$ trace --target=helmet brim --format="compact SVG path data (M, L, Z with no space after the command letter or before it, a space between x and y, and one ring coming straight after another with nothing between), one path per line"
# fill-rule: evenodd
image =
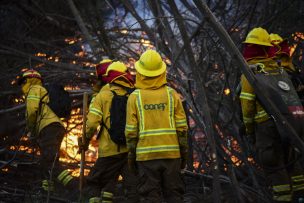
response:
M162 61L161 68L160 68L156 70L149 70L145 69L139 61L138 60L135 64L135 68L137 72L138 71L141 74L145 76L152 77L158 76L165 72L166 70L166 63Z
M249 44L253 44L265 46L274 46L270 43L264 42L248 41L249 40L245 41L242 43Z

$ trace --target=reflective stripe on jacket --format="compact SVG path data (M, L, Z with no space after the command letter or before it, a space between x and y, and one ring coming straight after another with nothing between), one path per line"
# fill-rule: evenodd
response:
M127 108L127 122L125 132L127 140L128 149L134 147L134 140L137 140L136 153L136 160L141 161L172 158L180 158L180 147L176 131L187 131L187 125L185 113L179 96L176 91L165 85L157 89L137 89L129 96Z
M253 88L248 81L244 75L242 75L241 78L241 88L242 86L240 97L243 119L246 129L247 133L253 133L254 131L254 123L260 123L265 121L269 119L270 118L269 116L258 101L256 97L256 95ZM248 64L264 63L265 67L270 69L274 67L277 67L277 63L271 59L266 58L268 59L256 59L248 61Z
M240 96L242 110L243 116L243 120L248 134L249 133L253 133L254 129L254 122L260 123L269 119L270 117L262 107L260 103L257 101L256 96L254 92L254 90L247 80L243 74L241 77L241 82L242 88Z
M33 85L29 87L28 92L26 96L26 121L28 129L37 136L43 128L49 125L49 124L57 122L63 125L60 119L56 115L49 107L49 106L44 103L49 103L49 99L48 95L45 96L42 101L41 106L40 113L39 110L39 104L42 97L46 94L47 94L47 90L42 86L40 85Z
M88 139L91 139L102 121L110 129L110 109L112 101L113 95L111 90L115 91L119 95L125 95L126 91L121 87L113 85L114 86L108 86L108 85L103 88L100 91L96 96L91 102L88 113L87 117L86 130L86 135ZM111 139L107 129L101 126L100 132L100 136L98 141L99 145L98 154L99 157L106 157L116 155L122 153L128 152L126 146L120 146L118 151L118 145L114 143Z
M95 99L95 98L100 91L105 90L110 90L110 88L109 84L107 84L102 87L101 88L99 92L94 92L94 90L92 96L91 101L89 107L90 109L91 107L91 106L93 103Z

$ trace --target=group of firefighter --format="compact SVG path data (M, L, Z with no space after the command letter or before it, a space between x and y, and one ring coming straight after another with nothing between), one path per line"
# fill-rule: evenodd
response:
M156 50L146 50L135 64L136 74L135 80L124 63L107 59L102 60L96 67L98 81L93 87L93 94L87 116L85 139L78 139L79 150L87 150L91 139L99 127L98 138L98 158L86 179L85 196L90 203L108 203L113 202L117 181L122 176L125 195L125 202L142 202L161 203L163 198L167 203L183 203L184 185L181 175L181 169L185 168L188 154L187 149L187 121L180 96L175 90L167 85L166 74L166 64ZM246 129L246 133L250 139L254 138L257 155L257 162L261 165L272 188L273 202L300 202L301 198L304 202L304 178L303 167L300 163L301 155L294 147L282 138L273 119L260 103L254 90L246 78L242 75L240 97L243 119ZM23 92L26 96L26 116L27 130L37 137L40 148L41 157L42 187L45 191L54 191L56 183L69 187L75 180L69 170L61 170L58 161L60 144L65 133L65 129L62 122L47 105L49 99L43 86L41 76L35 69L24 72L20 80ZM277 34L269 34L264 28L255 28L247 34L244 46L243 55L249 65L255 65L255 71L265 74L280 74L283 69L291 74L296 73L296 69L291 62L289 44ZM111 125L111 106L114 95L127 95L125 132L126 144L120 145L113 141L109 132ZM298 107L296 112L303 117L303 108ZM287 90L286 84L283 84L283 89Z

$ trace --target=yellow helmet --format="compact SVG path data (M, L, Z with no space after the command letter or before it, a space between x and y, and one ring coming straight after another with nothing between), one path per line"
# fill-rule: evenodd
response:
M117 61L118 62L114 62L110 65L108 67L106 73L102 76L107 76L110 70L111 71L117 71L123 73L125 73L127 70L127 68L124 63Z
M18 76L18 85L19 85L23 84L26 80L28 78L36 78L42 80L42 78L39 72L35 70L31 69L27 70L20 75L22 76Z
M103 59L103 60L99 62L99 64L110 63L113 61L110 59Z
M142 54L140 58L135 64L135 69L141 74L145 76L152 77L160 75L164 72L166 71L166 63L162 61L162 59L159 53L154 50L148 50Z
M259 45L268 46L273 46L270 42L270 37L268 32L264 29L260 27L259 27L251 30L248 34L245 41L243 43L255 44Z
M272 44L276 44L276 45L281 43L283 40L283 38L281 36L277 34L271 33L270 36L270 40Z

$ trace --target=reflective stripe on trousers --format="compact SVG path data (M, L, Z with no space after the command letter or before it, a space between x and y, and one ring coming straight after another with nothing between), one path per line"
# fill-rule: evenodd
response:
M285 184L283 185L276 185L272 187L273 191L273 200L280 202L280 201L284 202L288 202L292 200L292 193L291 188L289 184Z
M114 193L103 191L102 190L101 195L100 197L93 197L89 199L89 203L112 203L113 201L113 194Z
M297 191L304 190L304 175L299 175L297 176L293 176L291 177L292 183L292 189L293 191Z
M65 186L73 179L73 176L69 175L72 173L70 171L66 170L63 171L57 176L57 180Z

